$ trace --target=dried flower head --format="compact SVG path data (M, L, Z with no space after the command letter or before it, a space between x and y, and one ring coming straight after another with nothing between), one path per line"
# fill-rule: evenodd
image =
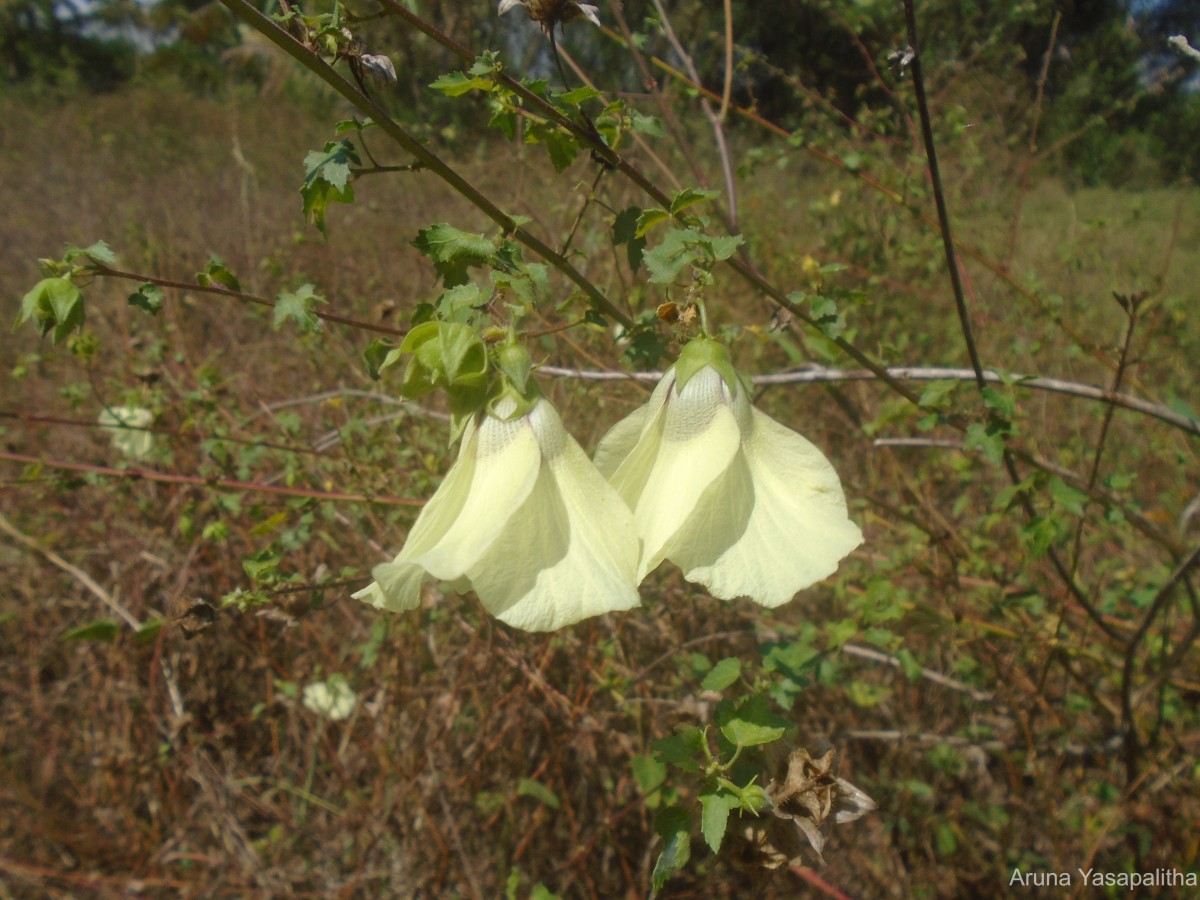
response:
M556 25L582 17L599 26L598 8L593 5L572 0L501 0L498 11L501 15L518 6L524 6L529 18L538 23L549 37Z
M773 869L785 865L802 863L806 844L820 862L824 862L821 854L826 840L824 827L831 817L834 824L848 823L875 809L877 805L866 793L832 771L836 752L831 749L815 760L804 748L794 751L777 765L775 776L767 784L766 792L771 804L756 821L751 821L740 833L739 861L745 865Z

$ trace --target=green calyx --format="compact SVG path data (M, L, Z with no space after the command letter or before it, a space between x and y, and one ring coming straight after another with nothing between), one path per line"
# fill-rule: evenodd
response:
M529 414L541 394L531 376L533 361L527 349L511 336L494 351L495 365L501 376L490 391L486 406L488 414L505 421Z
M737 373L724 346L716 340L708 337L699 337L689 342L682 350L675 364L676 391L680 391L695 374L707 366L717 371L729 389L731 394L735 396L741 388Z

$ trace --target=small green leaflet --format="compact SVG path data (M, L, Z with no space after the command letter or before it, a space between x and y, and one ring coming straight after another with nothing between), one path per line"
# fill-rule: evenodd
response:
M277 296L275 303L274 327L278 329L288 320L294 321L305 334L317 333L322 330L323 324L320 318L314 311L315 305L328 302L324 297L316 293L313 284L304 284L294 292L283 292Z
M110 266L116 264L116 255L104 241L99 241L85 248L80 248L73 245L68 245L64 257L64 262L71 263L81 256L85 257L94 263L103 266Z
M730 811L739 808L741 804L738 797L720 787L700 794L702 809L701 830L707 844L714 853L719 852L727 827Z
M58 343L73 331L82 327L85 317L85 306L82 294L69 277L44 278L23 296L20 310L14 325L14 329L32 318L42 337L51 332L53 342Z
M647 242L643 233L639 233L639 222L643 211L639 207L631 206L620 212L615 219L613 225L613 245L625 244L628 261L632 272L636 273L642 264L643 254Z
M768 708L766 696L757 693L736 706L725 700L716 709L714 719L724 737L738 747L753 746L772 742L782 737L790 722Z
M718 191L690 188L685 188L674 195L670 208L670 215L677 215L684 210L694 205L716 199L719 195Z
M311 151L304 160L306 175L300 190L303 200L303 211L307 219L317 226L322 234L326 234L326 210L330 202L352 203L354 199L350 165L359 165L361 162L356 149L349 139L326 142L322 151Z
M664 841L664 847L657 860L652 875L652 896L658 893L674 873L682 869L690 859L690 833L692 817L690 813L678 807L666 807L657 814L655 820L655 831Z
M120 625L114 619L101 618L74 628L64 633L59 639L65 642L72 642L85 641L110 643L115 640L120 631Z
M711 669L704 679L701 685L702 689L709 691L721 691L733 684L741 675L741 663L739 659L731 657L721 660Z
M443 75L430 84L431 88L440 92L449 97L457 97L475 90L490 91L494 86L493 80L485 77L474 77L461 72L451 72Z
M158 286L150 283L143 283L137 291L129 295L127 303L152 315L157 315L163 305L163 292Z
M197 282L200 286L207 287L218 286L234 291L241 291L240 282L227 266L221 257L214 254L209 259L204 270L196 275Z
M554 792L541 782L523 777L518 784L518 796L536 799L548 807L556 810L560 808L560 801Z

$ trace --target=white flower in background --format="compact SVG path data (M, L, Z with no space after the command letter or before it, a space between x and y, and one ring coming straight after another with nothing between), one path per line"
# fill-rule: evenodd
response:
M862 542L861 532L849 518L841 483L831 464L813 444L750 405L745 387L740 383L723 348L712 340L697 340L687 346L675 366L666 372L647 404L613 427L597 447L595 463L633 510L642 545L639 580L666 559L680 566L688 580L705 585L713 596L726 600L746 596L763 606L774 607L789 601L800 590L833 573L841 559Z
M142 459L152 451L154 442L153 434L145 429L154 420L154 412L143 407L115 406L104 409L97 419L105 432L110 433L113 446L125 456L135 459Z
M350 717L357 702L357 695L347 682L344 676L335 673L328 680L310 683L304 688L302 702L307 709L332 721L340 721Z
M490 410L466 426L458 459L417 519L402 550L392 562L374 567L374 583L353 595L378 608L401 612L419 606L421 585L430 579L452 582L458 591L474 590L484 607L506 624L529 631L550 631L605 612L629 609L639 604L636 574L639 546L631 512L564 428L558 413L548 401L538 398L525 415L515 415L517 402L504 396Z
M594 5L568 0L500 0L497 14L502 15L516 7L524 7L530 19L538 23L547 34L560 22L564 23L582 17L599 26L598 8Z

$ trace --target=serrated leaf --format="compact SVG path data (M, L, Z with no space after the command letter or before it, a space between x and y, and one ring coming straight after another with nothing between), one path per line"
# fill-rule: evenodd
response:
M727 828L730 811L740 807L741 803L738 797L722 788L701 793L700 798L702 808L701 831L706 842L713 853L719 852Z
M697 256L694 245L688 241L689 232L679 229L669 229L662 241L649 250L643 253L643 260L648 272L648 282L658 284L671 284L677 279L681 272L695 261Z
M669 219L670 215L667 211L657 208L651 208L641 211L638 217L635 233L635 237L643 237L651 228L660 223Z
M302 332L310 334L322 331L323 323L314 311L316 305L327 302L324 297L316 293L313 284L305 284L293 292L283 292L276 297L274 312L274 328L279 329L285 322L292 321L299 326Z
M542 783L533 779L523 778L519 781L517 794L521 797L529 797L537 800L549 808L557 810L561 805L559 799L553 791Z
M684 210L700 203L713 200L720 196L718 191L704 189L686 188L674 194L670 207L670 215L676 215Z
M116 255L105 241L99 241L85 248L80 248L73 245L69 245L64 255L64 261L71 262L81 256L85 256L93 262L103 266L110 266L116 263Z
M693 726L677 726L675 735L655 740L651 745L655 758L664 763L673 765L686 771L698 771L697 758L704 754L705 736L702 730Z
M384 338L373 340L363 351L362 356L365 368L372 380L379 380L380 373L384 367L385 360L389 358L390 354L397 349L391 340Z
M660 790L666 780L666 764L650 755L640 755L632 758L630 766L647 808L654 809L660 805L661 797Z
M678 807L666 807L655 816L655 831L664 840L664 846L655 864L652 876L652 896L660 891L672 875L683 868L690 858L690 833L692 817L689 812Z
M701 685L704 690L715 691L722 691L738 680L741 673L741 663L738 658L724 658L716 664L705 677Z
M204 270L197 274L197 283L203 287L218 286L241 292L240 282L227 266L222 258L214 254L207 261Z
M1049 482L1049 493L1053 502L1071 515L1082 516L1089 498L1086 494L1068 485L1058 476L1052 476Z
M457 97L475 90L490 91L494 85L494 81L490 78L474 76L461 72L454 72L441 75L429 87L449 97Z
M274 573L277 569L282 558L278 552L269 548L265 548L242 560L242 567L251 580L257 582Z
M754 746L771 742L781 738L790 723L768 707L766 695L757 694L735 705L727 700L719 704L714 715L714 720L725 738L738 747Z
M496 246L481 234L470 234L443 222L420 230L411 245L433 262L448 289L468 282L467 267L484 265L497 252Z
M960 382L953 380L937 380L929 383L921 393L918 403L922 408L933 409L941 409L949 406L949 400L960 386Z
M998 391L990 385L984 387L981 392L985 406L1006 419L1012 419L1016 412L1016 402L1011 393Z
M22 299L21 307L14 325L14 329L32 318L41 335L53 332L52 339L56 344L69 335L71 331L82 326L85 319L85 307L83 295L67 276L41 279Z
M654 116L641 114L634 110L631 116L631 128L634 133L648 137L661 138L667 136L660 120Z
M326 142L322 151L311 151L304 159L306 174L300 190L302 195L304 216L326 234L326 210L330 202L351 203L354 199L350 165L357 165L361 162L356 149L349 139Z
M554 95L554 99L564 105L572 106L577 108L580 104L588 100L600 97L602 96L601 92L593 87L585 86L563 93Z
M69 642L85 641L109 643L115 640L121 629L120 624L113 619L101 618L69 630L60 637L60 641Z
M620 212L614 220L613 229L613 245L625 244L627 257L631 271L636 273L642 264L644 249L647 243L646 238L638 233L639 223L642 212L641 207L631 206Z
M144 311L152 315L157 315L163 305L163 292L158 286L150 283L143 283L137 291L129 295L127 299L128 304Z
M983 423L972 423L966 430L964 441L964 447L969 450L976 450L980 452L992 463L998 465L1002 462L1005 445L1003 437L1000 433L990 430Z

